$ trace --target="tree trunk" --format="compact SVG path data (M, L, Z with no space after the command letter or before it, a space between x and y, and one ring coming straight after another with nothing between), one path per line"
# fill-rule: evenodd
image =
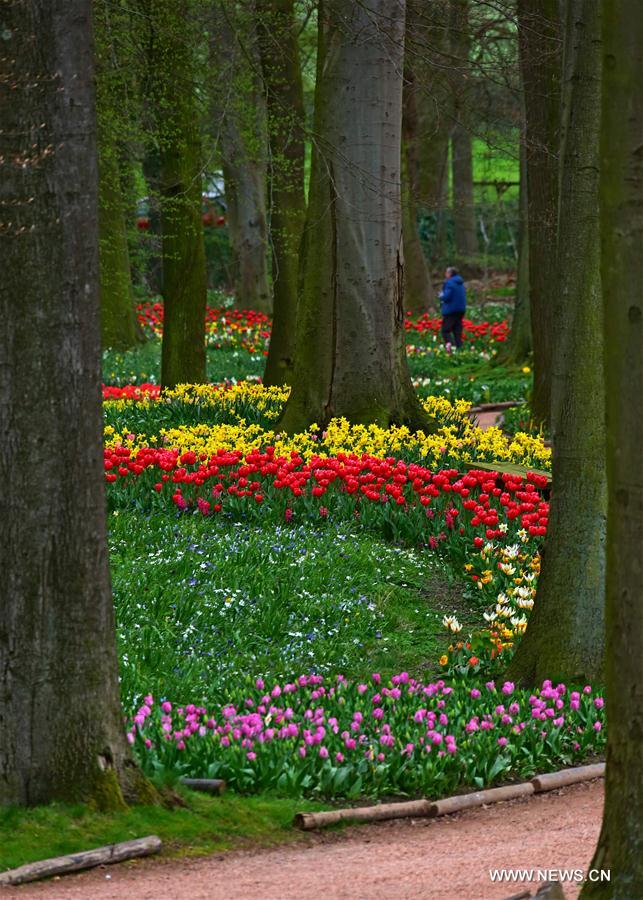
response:
M280 385L290 383L294 364L299 278L299 256L306 211L304 184L304 161L305 157L304 130L305 118L302 80L293 0L259 0L257 7L257 23L268 118L268 134L270 154L269 179L270 218L269 231L273 262L273 323L264 379L266 385Z
M516 284L516 295L510 335L508 340L496 358L498 364L522 364L526 362L532 350L532 340L530 310L528 207L528 195L526 171L526 150L523 142L520 149L519 223L518 246L518 260Z
M456 124L451 140L452 182L452 198L455 248L458 265L465 270L475 259L478 253L473 188L472 136L467 128L461 124Z
M414 191L411 181L408 145L404 144L402 151L402 222L404 257L404 300L406 309L415 315L427 312L433 306L434 294L425 257L418 232L418 217Z
M521 682L540 685L545 678L574 682L602 680L604 652L604 612L606 495L602 311L599 212L599 162L601 50L600 5L578 0L569 0L565 28L565 62L563 88L563 139L561 145L561 185L558 227L558 282L557 325L552 357L553 490L549 529L534 608L529 625L510 667L510 675Z
M293 389L278 427L289 432L301 431L316 422L321 428L333 417L344 416L352 422L388 424L394 422L429 428L431 424L414 393L407 367L404 339L403 271L401 252L400 155L405 0L371 0L367 9L363 4L347 5L339 0L322 0L319 10L319 39L315 101L315 133L308 212L303 245L303 289L298 319L297 344Z
M533 418L540 423L549 423L551 411L551 370L553 334L557 324L559 286L552 276L557 241L556 232L558 201L558 159L560 120L560 75L561 69L559 0L518 0L518 27L520 63L525 101L527 158L530 302L534 366L534 378L531 408Z
M0 475L3 484L0 514L0 564L3 580L3 602L0 628L0 804L32 804L94 800L101 807L119 808L145 784L128 753L120 707L114 619L107 555L102 453L96 131L91 10L90 0L12 0L3 4L0 98L3 112L0 153L4 163L0 197L3 272L0 287Z
M406 65L403 92L402 133L402 224L404 251L404 294L406 309L416 314L427 311L432 304L434 297L428 268L419 236L416 200L419 190L418 129L414 72L410 65ZM407 9L407 34L415 24L415 18L412 14L413 9L410 5Z
M96 40L97 93L96 98L99 150L99 249L102 346L121 350L131 348L141 337L137 324L132 285L124 203L119 164L119 138L122 133L126 95L120 69L114 55L113 36L114 30L122 27L119 18L113 15L105 0L97 0L94 4Z
M151 0L153 47L151 56L152 90L159 143L164 315L161 370L161 382L165 389L180 383L201 383L206 381L205 330L205 315L207 284L202 216L202 168L198 105L194 87L195 51L190 36L191 0Z
M430 246L430 261L444 263L446 211L448 204L448 179L449 139L453 124L450 84L448 71L451 61L448 39L448 4L427 4L420 0L414 0L413 15L416 23L413 29L407 28L405 44L405 57L412 65L414 73L418 136L417 144L418 186L417 204L421 212L433 217L435 229Z
M218 121L219 144L223 162L228 226L232 250L235 305L239 308L257 310L268 314L272 309L272 292L270 287L266 206L267 154L266 105L261 83L254 0L231 4L228 0L217 0L210 45L212 69L216 82L212 87Z
M452 187L452 200L455 248L458 264L466 271L466 262L473 262L478 253L473 185L473 171L472 138L468 123L471 115L470 63L471 41L469 26L469 0L451 0L450 42L453 59L453 105L456 122L451 139Z
M608 491L606 610L607 632L607 704L609 716L605 805L602 831L591 867L611 870L611 883L586 883L581 897L621 900L643 896L643 652L643 574L641 564L643 541L643 409L643 304L640 287L643 282L643 154L643 20L638 0L620 0L603 4L604 53L601 140L601 190L602 272L604 291Z
M100 143L99 178L99 226L100 272L101 327L103 348L129 349L139 341L132 286L124 207L119 169L114 147L110 147L106 136Z

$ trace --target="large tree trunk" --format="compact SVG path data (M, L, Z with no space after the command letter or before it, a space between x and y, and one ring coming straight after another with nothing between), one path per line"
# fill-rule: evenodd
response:
M558 228L558 281L557 326L552 356L553 491L550 522L534 609L525 635L510 666L510 675L522 682L539 685L545 677L574 682L603 679L606 491L602 318L599 217L599 161L601 50L600 5L579 0L569 0L565 28L565 60L563 90L563 139L561 145L561 186Z
M627 900L643 896L643 616L643 578L641 550L643 546L643 352L643 301L640 293L643 282L643 152L643 18L638 0L619 0L604 4L603 102L601 132L601 216L607 410L608 515L607 534L607 702L609 721L605 803L603 825L592 868L611 870L611 883L586 883L581 897Z
M299 256L306 211L304 184L304 162L305 156L304 129L305 119L302 80L293 0L257 0L257 23L268 118L268 134L270 153L269 182L270 215L269 230L273 261L273 323L264 379L266 385L280 385L291 382L294 362L299 279Z
M456 122L451 139L452 195L455 249L458 262L466 270L466 263L472 261L478 253L473 186L473 166L472 139L469 123L471 116L470 58L471 40L469 25L469 0L451 0L450 20L450 42L453 59L453 105Z
M3 58L0 62L0 101L2 105L0 204L4 220L0 230L3 266L0 288L0 476L3 486L0 513L0 565L3 580L0 636L0 804L31 804L93 800L100 806L117 808L143 784L128 754L120 706L113 607L108 569L102 458L96 133L90 0L12 0L3 4Z
M232 3L227 0L217 0L212 31L211 50L212 71L216 80L213 90L219 123L219 141L222 158L227 206L227 219L232 250L235 299L237 308L253 309L267 313L272 310L272 294L270 285L266 209L267 152L266 105L260 78L260 63L255 20L254 0Z
M205 315L207 284L202 216L202 167L198 104L195 92L195 49L190 37L192 7L190 0L151 0L153 47L151 56L152 88L159 142L164 314L161 373L162 386L168 388L180 383L201 383L206 381L205 332Z
M434 301L433 291L428 268L419 236L416 200L419 192L418 130L415 77L412 67L406 64L404 72L402 128L402 225L404 249L404 294L406 309L414 313L426 312ZM416 23L413 7L409 6L407 10L407 35Z
M140 338L135 312L126 224L124 200L120 176L119 154L119 137L122 132L126 96L122 75L114 55L113 32L121 26L119 18L113 14L105 0L94 3L96 26L97 93L96 99L99 143L99 248L100 270L101 324L103 348L127 349L135 345Z
M342 0L322 0L319 10L319 40L315 108L315 133L308 212L303 245L303 290L298 318L298 334L293 389L278 427L289 432L301 431L316 422L320 427L336 416L345 416L349 421L385 425L395 422L426 426L431 425L414 393L407 368L404 340L403 272L401 254L400 155L405 0L372 0L367 4L346 5Z
M553 277L551 261L555 257L558 198L558 158L560 123L560 80L561 68L559 0L518 0L518 23L520 62L526 110L526 126L529 236L530 302L534 363L534 379L531 406L533 418L540 423L549 423L551 411L551 371L553 334L557 324L559 286Z

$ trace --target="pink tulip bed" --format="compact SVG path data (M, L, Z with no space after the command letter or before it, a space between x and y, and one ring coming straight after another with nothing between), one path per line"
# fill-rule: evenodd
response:
M280 794L330 799L403 795L444 796L466 786L478 788L500 781L529 778L537 771L555 770L603 752L605 743L603 698L588 685L578 691L547 681L535 692L518 690L510 681L489 681L477 687L461 682L449 684L442 680L424 683L404 672L386 680L376 673L366 681L306 674L277 684L259 679L221 690L218 703L181 705L147 695L128 725L128 737L145 771L153 777L173 780L181 776L223 778L231 789L246 793L274 790Z

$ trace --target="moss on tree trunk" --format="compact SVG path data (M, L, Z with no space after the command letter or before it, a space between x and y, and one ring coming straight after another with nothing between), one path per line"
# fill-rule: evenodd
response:
M257 7L257 21L262 70L266 95L270 154L269 190L270 239L273 263L273 323L264 379L266 385L281 385L290 383L294 364L299 278L300 250L306 211L304 187L304 127L305 117L302 80L293 0L259 0Z
M123 201L119 170L114 147L109 147L106 139L101 143L99 173L99 222L101 328L103 348L129 349L139 341L139 334L137 329Z
M530 308L532 328L534 371L531 404L532 415L537 423L549 423L551 412L551 386L552 342L557 321L559 287L552 262L556 255L557 238L556 233L558 206L561 53L560 48L560 0L518 0L518 26L520 65L525 99L528 201Z
M509 338L496 358L497 364L522 364L526 362L532 350L532 340L530 310L528 206L528 195L526 171L526 151L523 141L520 151L520 175L518 259L515 302Z
M643 575L641 550L643 543L643 302L640 291L643 280L643 150L643 18L638 0L603 3L603 98L600 151L601 169L600 207L601 217L607 411L608 517L607 529L607 682L608 738L605 804L602 831L591 867L610 869L611 882L585 884L581 897L626 900L643 896L643 601Z
M529 684L540 684L545 677L573 682L601 680L603 674L606 493L602 315L599 218L598 145L600 122L601 35L599 5L570 0L565 30L565 68L563 86L563 138L561 151L560 208L558 226L558 280L560 296L552 356L553 490L548 531L534 609L527 629L509 669L510 677Z
M142 338L135 312L120 165L120 154L128 129L127 94L122 71L115 56L114 35L123 36L124 24L106 0L96 0L94 8L96 43L96 99L99 151L99 249L102 346L121 350L131 348Z
M196 62L193 43L190 39L193 12L190 0L151 0L153 36L152 65L152 96L154 101L159 144L164 316L161 369L162 387L172 387L179 383L201 383L206 381L205 318L207 283L202 216L202 167L199 110L195 93L194 67Z

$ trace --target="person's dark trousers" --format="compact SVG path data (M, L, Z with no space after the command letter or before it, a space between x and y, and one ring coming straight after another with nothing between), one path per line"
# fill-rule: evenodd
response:
M441 330L444 342L455 344L455 348L460 348L462 344L463 320L464 312L454 312L456 313L445 314L442 321Z

